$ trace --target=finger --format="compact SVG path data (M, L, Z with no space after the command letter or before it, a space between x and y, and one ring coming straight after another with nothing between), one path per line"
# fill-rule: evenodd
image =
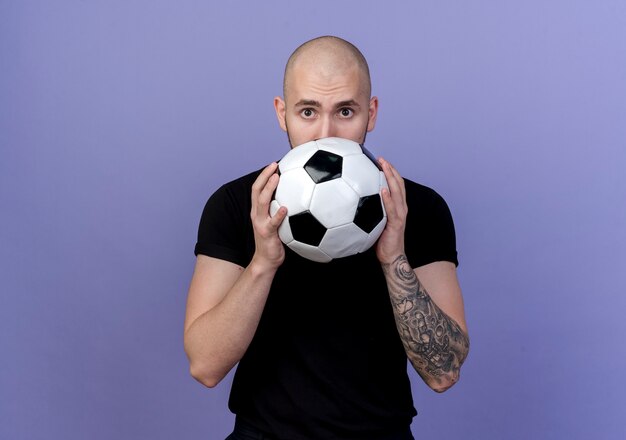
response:
M383 163L383 169L386 173L386 175L388 175L399 182L403 180L400 174L395 168L392 164L384 159L382 159Z
M389 216L393 206L393 200L392 200L390 192L388 188L382 188L381 193L381 195L383 202L384 207L387 214Z
M387 161L381 158L380 162L387 178L388 188L383 190L381 194L389 222L390 221L400 220L406 216L406 197L404 180L391 164Z
M259 175L255 181L252 186L252 190L253 204L255 199L266 185L271 176L274 174L278 165L276 162L272 162L272 163L265 167Z
M269 178L266 184L261 191L258 197L258 204L259 208L266 212L273 197L274 192L278 184L279 180L278 174L274 173Z
M270 224L273 228L278 229L278 228L283 221L287 215L288 210L285 206L281 206L277 211L271 218L270 220Z
M383 168L392 196L401 197L403 200L405 197L405 191L404 180L400 174L391 163L380 157L380 162Z
M252 186L252 192L251 197L253 214L254 212L255 214L259 196L262 190L266 186L268 181L271 177L275 173L278 166L276 162L272 162L272 163L265 167L255 181Z
M402 177L395 167L390 163L388 163L388 165L392 173L395 178L400 184L400 186L403 186L403 179Z

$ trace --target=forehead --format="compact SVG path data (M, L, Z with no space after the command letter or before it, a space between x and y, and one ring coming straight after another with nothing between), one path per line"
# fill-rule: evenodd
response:
M336 70L332 70L311 66L302 65L292 68L286 90L286 99L291 102L295 102L301 99L315 99L320 100L324 98L335 98L338 100L356 99L363 98L367 99L363 76L357 66Z

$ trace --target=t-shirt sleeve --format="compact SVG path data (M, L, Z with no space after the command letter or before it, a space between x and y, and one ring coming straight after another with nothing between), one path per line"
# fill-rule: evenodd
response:
M410 196L418 201L414 203L410 203L407 218L407 227L405 239L405 243L407 250L407 257L413 268L438 261L448 261L454 263L457 267L459 264L456 243L456 236L454 222L448 205L441 195L429 187L421 187L421 191L407 191L407 200Z
M201 254L220 259L229 261L244 267L248 264L244 252L244 233L246 229L243 223L246 213L242 213L242 207L236 202L235 196L223 185L209 198L204 207L200 220L194 254Z

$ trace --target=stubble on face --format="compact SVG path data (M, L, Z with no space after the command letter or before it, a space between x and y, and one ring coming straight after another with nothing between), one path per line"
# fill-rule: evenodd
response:
M300 145L302 144L295 145L290 134L289 125L286 119L285 121L286 133L288 142L290 146L290 149L292 149ZM363 139L359 142L361 146L364 146L365 144L368 131L367 128L367 124L366 127L363 132L361 139ZM316 139L311 139L314 140L318 140Z

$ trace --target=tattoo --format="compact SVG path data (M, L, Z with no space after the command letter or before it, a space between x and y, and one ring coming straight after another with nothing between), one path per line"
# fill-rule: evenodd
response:
M409 359L417 371L427 382L440 384L442 387L432 387L437 391L443 391L452 385L444 386L444 383L454 384L458 379L460 368L467 356L469 349L469 338L456 322L443 312L433 301L422 285L409 264L406 256L402 255L390 264L383 265L399 333Z

